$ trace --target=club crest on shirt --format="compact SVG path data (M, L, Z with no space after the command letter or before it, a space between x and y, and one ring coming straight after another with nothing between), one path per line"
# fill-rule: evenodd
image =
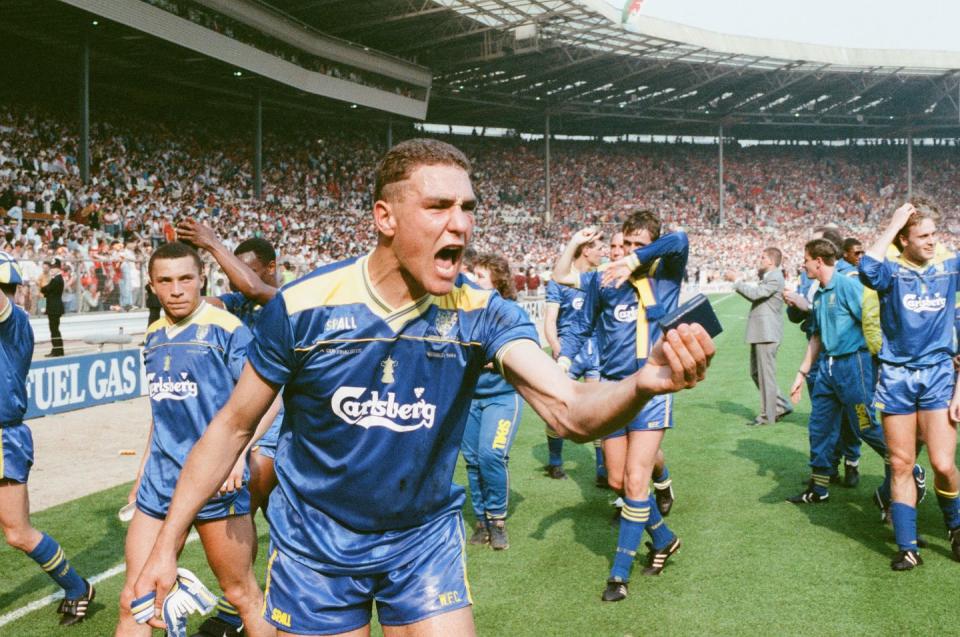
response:
M578 311L583 308L584 300L583 296L578 296L571 301L571 305L573 309Z
M199 340L204 340L207 336L209 332L209 325L201 325L197 327L196 338Z
M395 383L395 378L394 373L397 362L389 356L381 362L381 366L383 369L383 373L380 381L385 384Z
M438 334L444 338L451 334L458 322L458 315L456 311L448 310L438 310L434 320L434 326Z

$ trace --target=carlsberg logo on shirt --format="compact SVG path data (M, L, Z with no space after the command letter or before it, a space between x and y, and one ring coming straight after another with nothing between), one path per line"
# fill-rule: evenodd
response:
M946 298L937 293L933 297L925 296L921 297L914 294L908 294L903 297L902 301L905 308L914 312L937 312L943 309L946 305Z
M615 319L620 322L634 322L637 318L638 306L632 305L620 304L615 307L614 314Z
M165 400L184 400L188 398L195 398L198 394L198 385L195 381L191 380L186 372L180 372L180 379L173 379L168 376L164 377L159 377L154 373L147 374L147 378L149 390L149 394L152 400L158 401Z
M368 429L372 427L383 427L398 432L408 432L424 427L430 429L434 424L437 406L422 399L415 402L407 403L398 402L394 392L387 392L383 398L378 390L371 391L368 398L363 398L368 389L359 387L344 386L337 389L331 400L331 407L334 413L346 423L363 427ZM422 389L416 395L422 394Z

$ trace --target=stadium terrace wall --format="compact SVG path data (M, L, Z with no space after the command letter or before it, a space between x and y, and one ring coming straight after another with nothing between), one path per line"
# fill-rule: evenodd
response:
M362 85L309 70L172 14L139 1L93 0L59 0L62 2L246 70L305 92L341 101L358 104L371 108L419 120L426 118L429 95L429 88L423 100L411 98L376 88Z
M30 419L138 397L146 394L147 382L142 361L142 347L115 352L65 357L33 362L29 371L27 383L28 405L26 419Z

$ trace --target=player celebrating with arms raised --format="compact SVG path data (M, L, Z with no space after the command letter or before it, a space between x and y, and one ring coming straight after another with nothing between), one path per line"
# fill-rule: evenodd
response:
M367 635L374 601L386 636L475 634L464 568L463 488L451 483L469 406L481 368L491 360L543 418L563 435L582 442L624 425L652 396L694 386L704 375L715 348L700 326L681 326L654 349L648 367L618 383L574 383L540 348L536 331L521 309L492 291L475 289L458 271L472 231L476 204L466 157L458 149L437 140L409 140L390 149L377 169L373 215L378 233L377 247L368 255L323 267L285 287L263 310L246 368L234 393L190 455L163 530L135 588L139 596L156 590L159 604L175 580L177 544L207 496L222 483L282 384L287 413L277 449L276 470L279 483L269 503L273 552L269 561L265 614L282 635Z
M888 226L861 259L859 266L861 281L878 292L883 343L879 356L880 366L875 402L882 415L884 434L889 450L892 474L890 514L899 551L891 563L893 570L908 570L922 564L917 545L917 490L913 475L918 435L927 443L937 496L949 534L954 558L960 560L960 486L955 458L957 438L956 425L950 422L948 407L955 416L960 416L960 396L954 395L955 373L952 365L954 302L960 275L960 258L936 243L936 222L940 212L931 204L921 199L897 208ZM896 258L887 258L887 249L893 242L902 253Z

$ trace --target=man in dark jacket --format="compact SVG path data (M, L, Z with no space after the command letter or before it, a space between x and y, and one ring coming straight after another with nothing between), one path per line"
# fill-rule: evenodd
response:
M64 356L63 342L60 330L60 320L64 312L62 297L64 285L61 269L61 260L53 259L50 263L50 279L48 283L41 287L41 292L46 299L46 311L52 343L52 351L45 356L50 357Z

